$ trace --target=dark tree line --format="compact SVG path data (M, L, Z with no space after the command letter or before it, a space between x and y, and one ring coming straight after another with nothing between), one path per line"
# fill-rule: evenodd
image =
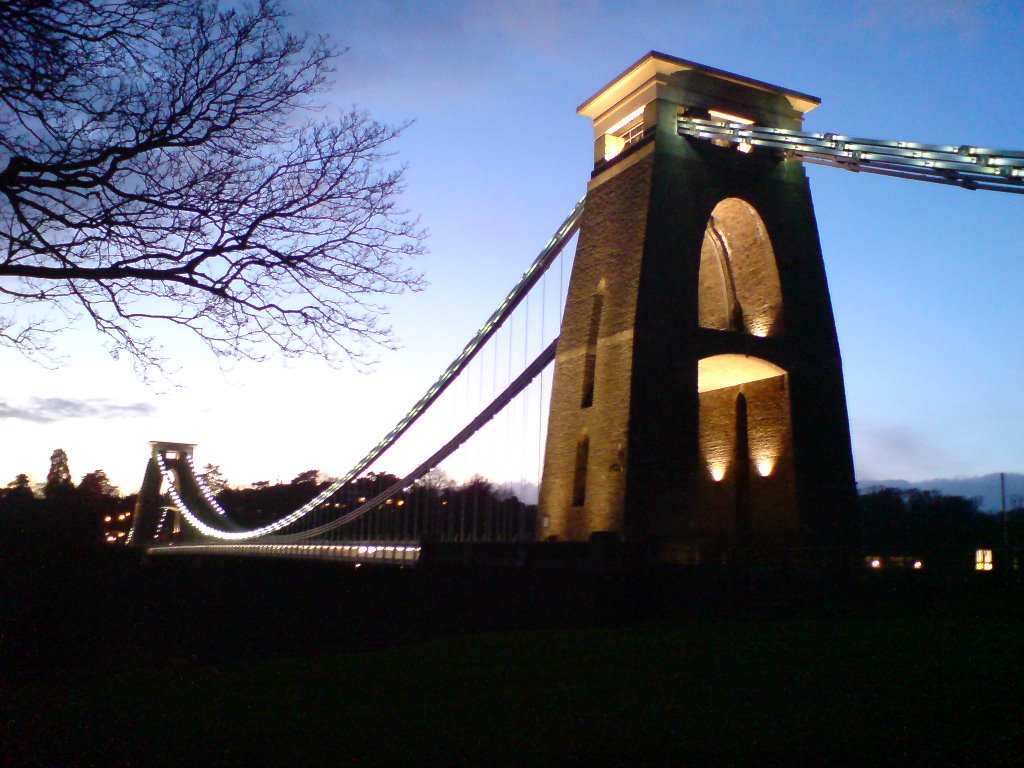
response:
M865 548L871 550L906 550L916 548L942 549L996 547L1004 543L1004 523L1002 515L979 511L979 500L914 489L876 488L861 494L862 534ZM1024 541L1024 508L1019 507L1008 512L1005 531L1011 545L1020 546Z
M87 546L102 543L115 543L124 539L131 524L135 495L122 496L118 488L113 486L104 470L98 469L84 475L77 485L73 482L67 455L61 448L52 453L46 482L36 489L26 474L21 473L0 489L0 547L62 545Z
M319 470L309 470L301 473L288 483L271 483L267 481L259 481L242 488L231 487L221 475L218 467L207 465L202 477L208 486L215 494L219 504L226 510L231 518L248 527L256 527L279 519L304 504L327 485L327 481L319 481Z
M24 546L122 544L132 524L136 494L122 495L101 468L83 476L77 485L73 482L67 454L61 448L53 451L46 482L35 486L24 472L0 489L0 546L15 547ZM479 476L459 485L441 472L435 471L419 483L383 503L373 518L373 530L446 539L513 538L533 534L536 510ZM232 487L217 466L207 464L200 476L232 519L247 527L258 527L286 516L323 490L330 483L315 468L300 473L288 483L255 482L247 487ZM397 476L384 472L371 472L344 485L318 513L325 521L356 508L397 482ZM172 503L168 495L163 503Z
M121 543L130 527L136 494L122 495L101 468L85 474L75 485L66 452L61 449L53 451L45 483L36 485L22 472L0 489L0 546ZM1012 546L1024 546L1024 510L1018 498L1006 517L980 511L978 500L915 489L873 488L860 495L862 545L866 551L908 551L914 549L956 549L999 546L1007 539ZM397 495L382 509L380 525L395 530L406 530L422 535L456 539L518 535L521 517L529 535L536 510L478 476L460 485L436 470L415 486ZM329 484L316 469L301 472L288 483L256 482L247 487L232 487L216 465L207 465L201 476L233 520L252 528L278 519L306 503ZM328 501L329 507L320 513L326 520L355 508L396 482L397 476L384 472L371 472L348 483Z

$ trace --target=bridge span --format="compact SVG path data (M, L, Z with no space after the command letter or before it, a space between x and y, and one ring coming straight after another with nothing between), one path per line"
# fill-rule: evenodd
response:
M405 566L418 562L428 543L451 547L538 542L581 543L610 539L651 552L658 561L690 565L781 564L811 552L840 564L856 553L856 496L840 353L804 163L996 192L1024 193L1024 151L882 140L804 131L803 120L820 102L815 96L651 51L579 107L594 129L594 167L587 190L507 295L453 361L392 429L342 477L317 487L298 507L273 519L223 506L193 464L193 444L154 442L128 542L161 557L180 554L305 558ZM372 472L386 454L399 471L386 477ZM506 478L484 479L496 467Z

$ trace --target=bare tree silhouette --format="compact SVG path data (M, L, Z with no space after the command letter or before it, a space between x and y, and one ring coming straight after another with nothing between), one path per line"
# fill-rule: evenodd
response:
M189 329L220 357L260 359L270 354L316 354L334 363L364 359L372 345L390 343L390 329L380 322L382 296L420 287L422 278L409 268L408 259L421 252L423 235L416 222L394 206L402 186L402 170L390 167L388 146L402 128L382 125L356 110L328 119L317 116L315 96L323 90L336 52L324 39L299 38L285 31L282 8L273 0L260 0L251 8L223 10L204 0L10 0L0 5L0 342L42 362L52 358L52 338L69 316L86 316L103 336L112 354L128 353L144 377L165 363L151 335L159 320Z

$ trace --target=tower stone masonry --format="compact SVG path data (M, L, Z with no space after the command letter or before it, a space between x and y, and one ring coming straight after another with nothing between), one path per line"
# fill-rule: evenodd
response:
M772 151L680 137L676 126L680 114L796 130L819 101L808 95L652 51L587 101L577 111L594 121L595 167L588 189L557 351L538 522L538 538L577 542L604 531L653 547L663 561L696 564L782 563L797 557L841 557L855 530L856 495L840 355L808 182L802 164Z

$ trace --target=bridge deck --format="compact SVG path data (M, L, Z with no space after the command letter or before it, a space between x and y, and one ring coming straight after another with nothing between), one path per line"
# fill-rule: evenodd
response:
M359 563L373 563L399 565L413 564L419 560L421 548L418 542L363 542L348 544L178 544L152 546L146 550L149 555L165 556L174 555L220 555L261 557L304 558Z

